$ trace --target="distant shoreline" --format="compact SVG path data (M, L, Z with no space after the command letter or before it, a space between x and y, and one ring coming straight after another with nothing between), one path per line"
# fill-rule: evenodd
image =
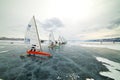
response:
M92 42L102 42L100 43L105 42L120 42L120 38L118 37L116 38L112 38L102 39L98 39L86 40L69 40L72 41L79 41ZM19 41L23 41L25 39L23 38L12 38L4 37L0 37L0 40L11 40L15 41L13 40ZM47 41L45 40L40 40L43 41Z
M1 37L0 40L12 40L23 41L25 39L23 38L13 38Z
M24 41L24 38L10 38L4 37L0 37L0 42L1 40L8 41L10 40L11 41ZM47 40L41 40L42 43Z

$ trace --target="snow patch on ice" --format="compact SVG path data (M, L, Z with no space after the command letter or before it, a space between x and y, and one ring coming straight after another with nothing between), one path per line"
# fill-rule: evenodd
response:
M61 79L60 75L59 77L58 75L57 79Z
M4 53L9 51L7 50L5 51L1 51L0 53Z
M119 63L106 59L107 58L97 57L95 58L100 62L102 62L105 67L106 65L106 69L107 67L109 71L105 72L100 72L100 75L106 76L116 80L119 80L120 78L120 70L119 72L120 68L120 63Z
M92 78L86 78L86 80L95 80Z

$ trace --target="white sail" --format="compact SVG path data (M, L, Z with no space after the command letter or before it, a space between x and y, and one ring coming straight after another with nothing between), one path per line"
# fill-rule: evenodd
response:
M66 39L63 37L62 38L63 43L67 43Z
M41 41L40 41L37 29L37 27L34 16L33 17L27 26L27 28L25 38L25 42L27 45L29 50L30 49L32 49L30 48L34 45L36 45L36 49L41 51L42 50L41 47Z
M60 43L62 43L63 42L61 36L59 36L58 41Z
M55 40L53 32L51 30L51 33L49 35L49 45L51 45L53 43L55 46Z
M68 42L61 36L59 36L58 41L60 44L66 44Z

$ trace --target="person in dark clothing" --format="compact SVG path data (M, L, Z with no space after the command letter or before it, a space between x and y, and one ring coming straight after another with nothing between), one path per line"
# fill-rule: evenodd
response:
M50 46L53 46L54 44L52 41Z
M31 50L32 51L34 51L35 53L36 49L36 45L32 45Z
M56 44L59 44L57 43L59 42L55 41Z

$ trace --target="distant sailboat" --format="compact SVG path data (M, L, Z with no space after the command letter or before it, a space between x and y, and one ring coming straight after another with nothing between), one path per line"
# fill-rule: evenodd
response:
M61 44L66 44L68 42L61 36L59 36L58 41L58 42L61 46Z
M41 41L39 37L37 26L36 21L34 15L27 27L27 29L25 37L25 43L26 43L28 47L27 54L30 55L35 55L36 54L38 55L49 56L47 57L52 56L50 53L44 52L42 50Z
M67 40L63 37L62 36L63 41L62 44L67 44Z
M49 46L47 47L52 48L56 46L56 43L53 32L52 30L49 35Z

